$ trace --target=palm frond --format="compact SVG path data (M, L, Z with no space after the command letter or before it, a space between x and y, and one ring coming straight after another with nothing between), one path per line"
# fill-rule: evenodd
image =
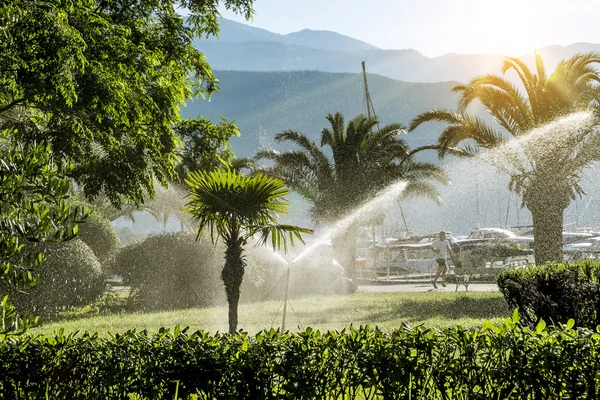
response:
M248 234L246 238L259 234L259 237L257 241L257 245L265 245L270 239L271 245L273 249L279 249L283 247L285 253L288 251L288 242L289 240L289 245L294 246L294 241L297 240L304 244L304 241L301 235L302 233L309 234L313 234L312 230L291 225L279 224L271 224L265 225L250 226L248 229Z
M438 190L435 185L425 182L409 182L403 191L400 199L406 199L418 197L421 198L426 198L438 204L442 204L442 199Z
M238 235L240 230L248 230L258 226L270 226L276 224L276 215L287 213L288 202L283 199L289 192L282 180L264 174L258 173L251 176L246 176L235 170L218 170L214 171L193 172L189 173L185 181L189 188L189 200L184 209L193 216L193 220L199 225L197 238L200 238L206 229L210 230L213 243L220 237L227 240Z
M275 136L275 140L280 142L285 141L290 141L307 150L314 146L314 142L313 142L304 135L299 132L291 130L287 130L276 135Z
M430 110L420 114L412 120L409 126L409 132L414 131L417 127L426 122L439 122L451 124L460 124L462 121L462 115L459 113L447 110Z

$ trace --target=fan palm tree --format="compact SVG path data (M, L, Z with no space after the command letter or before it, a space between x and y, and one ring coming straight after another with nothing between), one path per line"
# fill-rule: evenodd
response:
M288 141L293 143L301 149L284 152L269 150L260 152L256 157L274 160L274 166L269 172L285 180L289 186L312 204L312 217L318 224L330 224L338 220L370 198L377 192L394 182L405 179L408 183L402 196L424 196L439 202L439 195L434 182L447 183L446 175L441 168L432 164L413 161L412 156L421 149L411 151L400 136L405 132L401 124L390 124L378 130L373 130L379 120L360 115L345 124L344 117L339 113L326 115L332 128L324 128L321 133L321 141L320 146L301 133L289 130L276 135L275 139L280 142ZM347 270L350 279L355 282L355 268L357 228L355 225L339 237L333 239L335 256Z
M220 237L225 245L225 261L221 275L224 284L229 307L229 333L237 332L240 290L246 263L243 254L243 247L249 238L255 235L259 236L258 244L264 244L270 239L273 249L278 249L282 246L287 252L287 239L293 246L295 238L302 241L301 233L310 233L310 230L290 225L277 224L276 215L287 213L288 202L283 199L289 192L282 180L260 173L247 177L237 170L222 170L190 172L185 181L188 185L190 199L185 208L199 225L197 239L199 239L206 230L210 231L212 242L216 243Z
M600 138L597 134L597 126L600 121L600 75L593 65L600 62L600 53L579 54L560 62L552 74L548 76L543 61L539 55L535 55L536 71L532 71L525 63L516 58L506 57L501 72L513 71L517 74L523 89L519 88L509 80L499 75L487 74L475 78L469 84L457 86L452 90L461 94L457 112L445 110L432 110L419 115L411 122L410 131L426 122L435 121L449 124L439 136L440 158L450 153L470 157L479 156L510 176L509 189L522 196L522 204L531 211L535 241L535 259L537 264L562 260L562 235L564 211L576 196L584 195L579 183L581 171L593 161L600 159ZM478 99L496 123L493 127L480 118L468 113L466 108Z

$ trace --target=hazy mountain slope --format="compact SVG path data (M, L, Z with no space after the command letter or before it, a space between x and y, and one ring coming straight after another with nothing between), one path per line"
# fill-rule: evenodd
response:
M428 58L414 50L381 50L367 43L329 31L314 31L306 30L286 35L281 35L240 23L223 20L220 39L197 40L196 45L207 57L213 68L221 70L264 71L316 70L330 72L360 72L360 62L366 59L369 72L400 80L414 82L467 81L480 74L487 73L499 73L504 57L500 55L486 54L448 54L438 57ZM567 46L548 46L537 50L544 58L548 71L553 70L558 61L570 57L579 52L600 51L600 44L577 43ZM520 58L531 63L533 59L532 53Z
M370 49L377 49L377 47L370 44L335 32L323 30L318 31L306 29L296 32L284 35L271 32L267 30L252 27L248 25L236 22L231 20L223 19L220 23L220 33L219 37L211 37L204 39L210 42L229 43L242 43L260 41L279 43L302 46L308 48L330 50L342 50L346 51Z
M242 133L241 138L232 140L234 151L240 156L252 156L260 149L274 146L273 139L275 134L287 129L297 130L317 140L321 129L327 125L325 117L328 113L342 112L348 120L361 113L365 113L363 79L361 74L328 73L311 71L285 72L258 72L214 71L220 80L221 93L214 96L210 102L198 100L190 103L183 111L184 116L201 115L217 121L222 114L227 120L235 120ZM457 96L450 91L457 82L433 83L414 83L402 82L377 75L368 74L370 93L378 116L383 124L397 122L407 125L417 114L432 108L455 108ZM414 146L432 142L436 139L439 129L432 125L406 136L406 140Z

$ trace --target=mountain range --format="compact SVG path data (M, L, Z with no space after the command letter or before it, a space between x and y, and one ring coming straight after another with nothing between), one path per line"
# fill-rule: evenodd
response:
M384 50L359 40L330 31L303 30L285 35L278 34L244 24L224 19L221 25L221 32L219 38L199 39L195 42L196 47L203 52L214 69L223 70L252 71L292 71L315 70L327 72L342 72L351 73L360 72L360 61L367 61L368 72L400 80L414 82L430 82L453 81L466 82L479 74L488 73L499 73L504 56L495 54L459 54L451 53L436 57L426 57L414 49ZM550 46L536 49L545 61L547 70L552 70L559 61L580 52L600 51L600 44L586 43L577 43L567 46ZM529 63L533 60L533 54L524 54L520 58Z

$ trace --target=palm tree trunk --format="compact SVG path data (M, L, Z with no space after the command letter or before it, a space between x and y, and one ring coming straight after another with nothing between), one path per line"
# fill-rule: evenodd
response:
M532 215L533 230L534 236L534 246L535 264L540 265L549 262L562 262L563 258L563 241L562 237L564 208L556 201L552 201L552 199L546 198L527 205Z
M243 279L245 263L242 257L243 250L241 242L237 237L226 242L226 248L225 263L221 275L225 288L229 309L228 313L229 333L233 334L237 331L238 321L238 309L240 294L240 287Z

